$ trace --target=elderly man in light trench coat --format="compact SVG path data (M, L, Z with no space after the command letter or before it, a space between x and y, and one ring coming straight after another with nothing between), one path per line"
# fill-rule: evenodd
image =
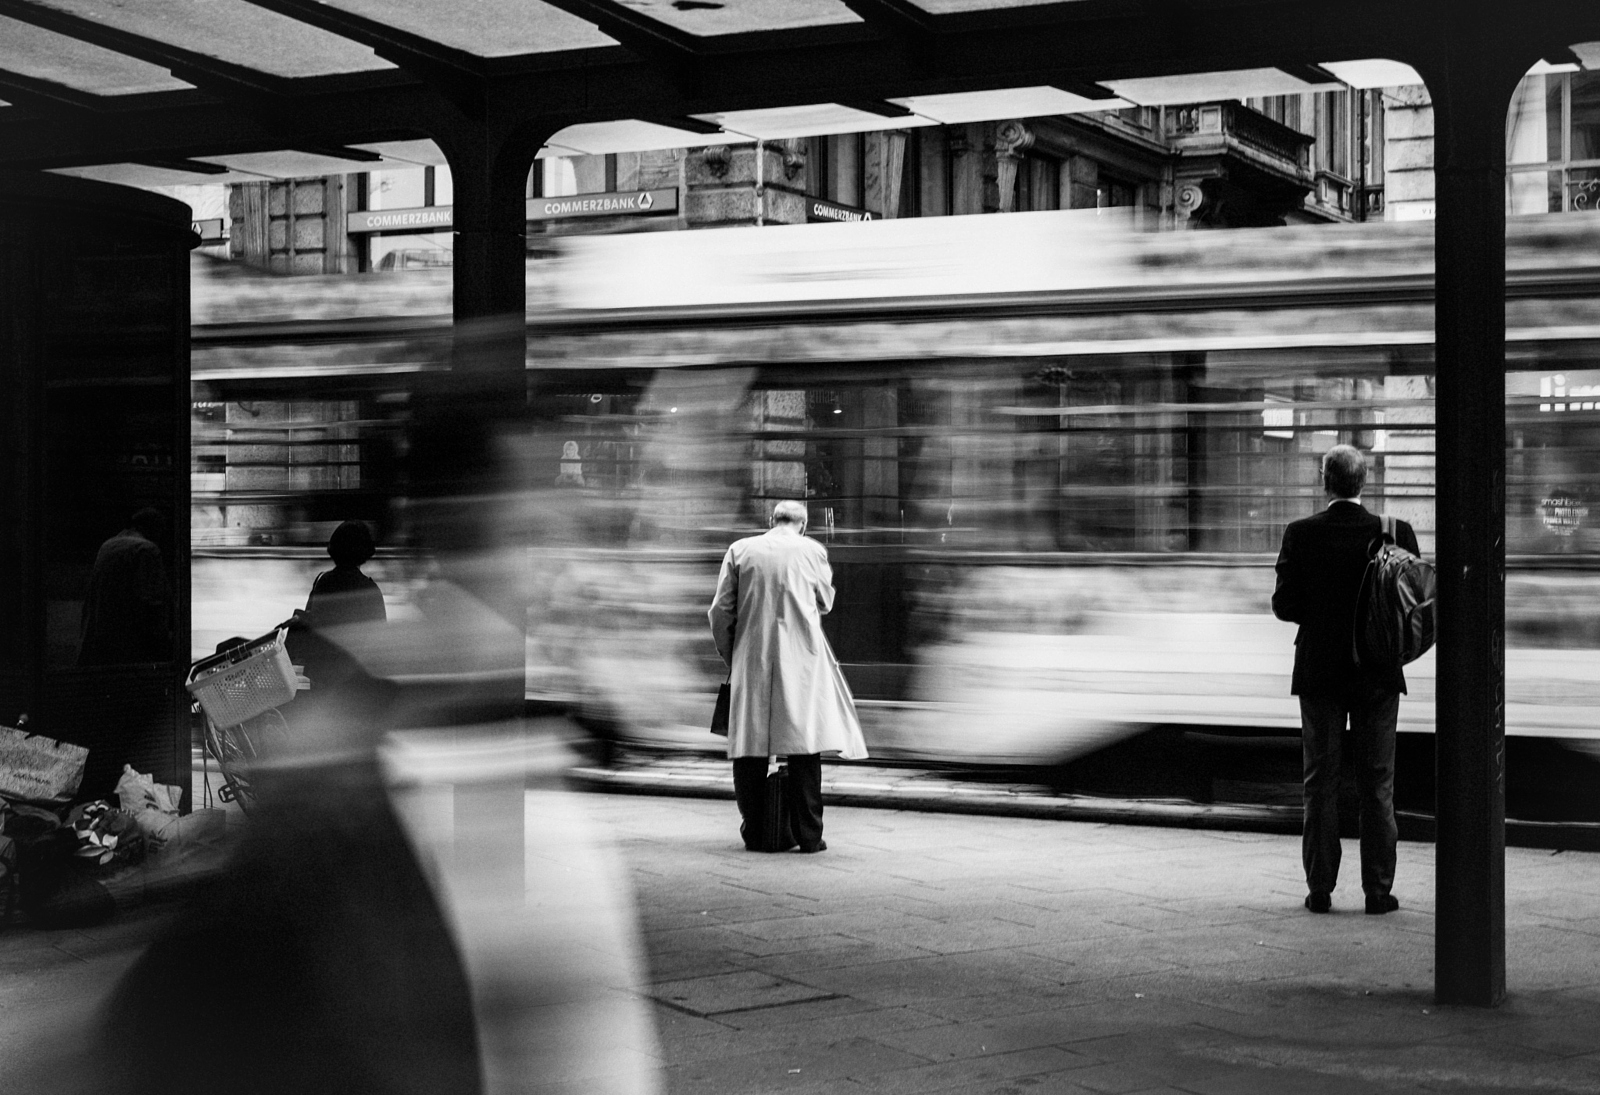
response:
M718 652L730 667L731 697L728 744L746 846L753 848L769 757L787 757L786 806L801 852L822 852L821 753L833 753L848 759L865 759L867 754L851 692L823 632L820 617L831 610L835 595L825 547L804 536L808 512L800 501L778 502L769 532L737 541L726 552L709 618Z

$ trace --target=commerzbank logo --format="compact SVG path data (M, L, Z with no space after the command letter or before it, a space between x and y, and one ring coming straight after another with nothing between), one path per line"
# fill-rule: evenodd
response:
M588 216L624 215L674 211L677 207L677 191L673 187L624 193L611 192L535 198L528 202L528 219L551 219Z

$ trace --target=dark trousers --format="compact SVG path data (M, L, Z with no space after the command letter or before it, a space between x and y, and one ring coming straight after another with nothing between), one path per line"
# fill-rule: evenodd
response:
M794 837L803 849L814 849L822 842L823 814L820 754L786 756L788 777L785 781L785 807ZM742 830L753 830L759 825L765 793L768 757L740 757L733 760L735 795L742 821Z
M1398 693L1372 688L1358 688L1343 694L1300 695L1304 756L1304 806L1303 861L1309 891L1329 893L1335 888L1341 857L1338 804L1343 730L1348 719L1358 793L1362 888L1368 897L1387 895L1392 887L1396 864L1397 828L1393 809Z

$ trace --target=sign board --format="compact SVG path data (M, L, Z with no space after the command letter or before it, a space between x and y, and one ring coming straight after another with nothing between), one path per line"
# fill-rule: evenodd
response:
M1538 507L1541 521L1548 530L1557 536L1570 537L1586 524L1590 509L1578 492L1556 489L1541 499Z
M678 191L675 187L638 191L582 194L536 198L527 200L526 220L535 221L595 216L646 215L676 213L678 208Z
M361 234L379 232L414 231L423 232L451 228L453 223L453 206L434 206L426 207L354 212L348 214L346 231L350 234Z
M191 230L199 237L201 246L225 242L228 238L224 231L224 223L222 218L203 219L191 221Z
M807 222L867 222L879 219L878 215L868 210L851 207L816 198L807 198Z
M677 188L661 188L639 191L595 193L528 199L526 203L526 220L539 221L577 217L669 214L678 212L679 197ZM346 230L350 235L382 232L426 232L453 228L453 206L434 206L348 213Z

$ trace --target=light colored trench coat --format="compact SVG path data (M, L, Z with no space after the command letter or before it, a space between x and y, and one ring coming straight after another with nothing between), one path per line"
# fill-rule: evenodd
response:
M728 750L729 757L835 753L846 759L865 759L867 754L850 689L824 635L820 617L831 610L835 596L825 547L781 523L765 534L736 541L726 552L709 618L717 650L732 671Z

